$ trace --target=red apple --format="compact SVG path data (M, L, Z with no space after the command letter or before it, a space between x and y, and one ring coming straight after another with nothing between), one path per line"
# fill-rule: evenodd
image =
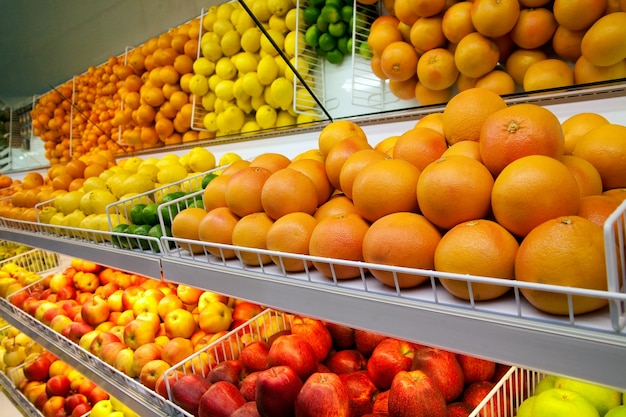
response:
M80 340L84 335L95 329L90 325L83 322L73 322L68 325L63 329L62 334L71 341L78 344Z
M411 417L418 416L447 417L447 406L444 398L432 379L424 372L420 370L414 370L412 371L400 371L394 378L390 389L388 402L389 414L395 417Z
M331 373L314 373L306 380L296 398L295 405L295 415L298 417L350 417L349 398L347 389L341 381L338 375Z
M61 396L50 396L47 400L43 405L41 410L44 417L60 417L65 416L64 403L65 405L65 397Z
M423 346L416 350L411 370L421 370L429 376L432 381L444 396L446 403L450 402L458 398L462 393L465 386L463 372L458 362L454 353L441 349Z
M255 399L259 413L262 417L284 417L293 416L296 398L303 385L302 381L296 372L290 366L275 366L259 372L256 383L256 395Z
M471 384L466 387L461 398L461 400L469 404L471 407L476 408L480 403L491 391L494 387L495 383L488 381L479 381ZM497 399L495 395L485 406L481 412L481 416L488 417L494 417L506 414L505 413L505 409L509 403L506 395L501 395Z
M474 408L469 404L465 402L461 401L449 403L447 405L447 417L467 417L473 412Z
M75 391L87 397L89 402L89 394L90 396L92 390L97 386L94 382L90 380L85 378L80 383L78 387Z
M56 294L57 296L57 300L74 300L76 296L77 292L75 288L72 286L68 286L66 287L62 287L58 290Z
M132 310L133 306L138 299L143 295L144 290L142 287L134 285L136 286L131 286L123 290L122 297L122 310Z
M268 361L270 367L281 365L285 365L290 366L303 381L316 371L318 362L316 358L315 352L309 343L299 335L293 334L279 336L271 345L269 350Z
M51 329L58 333L62 334L63 330L72 323L74 323L72 319L65 315L58 315L52 319L49 325Z
M367 371L370 378L380 390L386 390L390 388L393 379L396 374L401 371L408 371L411 367L416 348L415 345L407 341L394 338L387 338L379 343L378 343L367 362Z
M261 371L267 369L269 366L269 348L266 342L258 340L259 341L254 341L245 346L240 352L239 359L242 363L245 369L249 372Z
M134 360L134 350L128 347L126 347L118 352L118 353L112 366L119 371L132 378L134 378L139 375L134 372L133 364Z
M18 290L17 292L13 292L9 300L11 304L17 308L27 311L25 307L24 306L25 301L30 297L27 291L20 291ZM15 285L21 285L16 283Z
M69 395L71 388L71 384L70 380L67 375L56 375L46 380L46 391L49 397L58 396L66 397Z
M459 364L463 372L465 384L468 385L474 382L485 380L491 380L495 374L496 364L494 361L488 360L465 354L457 354L456 357Z
M168 385L170 389L177 380L185 374L181 371L177 370L172 370L171 372L167 372L158 377L154 389L156 393L169 400ZM167 382L165 381L167 377Z
M98 278L94 273L88 272L78 271L73 278L73 282L76 289L83 292L93 292L100 286L100 282Z
M168 341L163 347L161 353L161 358L173 366L181 361L186 358L193 354L194 351L193 346L190 340L182 338L175 338Z
M52 363L53 362L48 356L40 354L35 360L25 363L23 368L25 377L30 381L46 381L49 375L49 370Z
M338 350L343 350L350 349L355 347L355 329L345 325L328 322L324 324L329 331L332 337L333 342L333 346Z
M86 403L84 404L80 404L75 407L72 412L70 416L71 417L79 417L83 416L89 412L90 412L92 407L90 403Z
M96 334L89 346L89 351L97 357L101 358L102 348L106 345L113 342L122 342L115 334L108 332L101 332Z
M150 389L155 390L158 379L170 368L170 365L166 362L160 359L155 359L145 363L138 372L139 378L140 383ZM135 352L135 357L137 356L137 352Z
M109 306L106 300L98 296L94 296L85 302L81 310L81 316L84 321L94 327L103 322L107 320L110 312Z
M240 406L236 411L232 413L230 417L261 417L258 411L257 406L255 401L250 401Z
M261 371L256 371L248 374L243 379L240 384L240 391L246 400L247 401L255 401L256 397L256 386L258 377Z
M211 369L206 377L209 382L214 383L220 381L227 381L239 388L240 383L244 376L244 369L240 360L235 359L231 360L227 360L219 363Z
M59 310L63 311L64 310L58 308L57 304L53 302L47 300L43 300L37 307L35 310L34 317L39 321L43 321L44 314L50 310L52 309ZM51 316L50 319L52 318Z
M109 399L109 395L105 390L100 387L96 385L97 386L93 387L87 396L90 403L91 404L95 405L96 403L100 401Z
M154 360L161 359L162 346L153 342L151 343L147 343L138 347L134 352L133 363L133 374L139 375L143 366L149 362Z
M28 401L34 404L36 399L42 392L46 394L46 383L39 381L28 381L23 389L21 390Z
M100 359L109 365L113 366L115 359L120 351L127 347L123 342L112 342L102 346L100 353Z
M374 397L374 401L372 410L372 414L376 415L380 414L387 415L389 414L388 404L389 394L389 390L387 390L382 392L378 392Z
M170 388L171 396L172 401L180 407L196 416L198 415L198 410L201 398L211 385L212 384L200 375L196 374L185 374L173 383Z
M71 415L74 410L78 405L83 404L88 404L88 398L84 395L79 393L75 393L66 397L66 400L64 406L65 411L67 415Z
M197 329L198 326L191 312L183 308L179 308L169 312L163 320L165 332L166 335L170 338L180 337L189 339Z
M158 328L155 328L154 323L136 318L132 320L124 326L124 343L132 349L136 349L140 346L147 343L153 343L157 334Z
M235 322L242 324L260 314L264 311L264 308L258 304L246 301L242 301L244 302L239 303L234 306L233 311L232 317Z
M367 361L363 355L356 349L350 349L346 350L341 350L330 354L324 362L324 365L332 372L338 374L353 372L367 369Z
M53 293L58 293L59 290L64 287L73 287L73 282L72 277L67 275L63 273L55 273L51 278L48 285L50 289Z
M197 304L204 290L198 288L180 284L176 287L176 292L178 296L184 304L192 305Z
M103 298L108 300L109 297L115 292L120 289L118 285L113 282L109 282L100 286L94 291L94 295L100 296Z
M44 391L39 393L34 402L35 407L39 410L42 411L45 404L48 400L49 398L47 394L44 389Z
M123 303L123 295L125 290L119 289L110 294L107 298L107 302L109 305L111 311L116 311L120 312L125 310Z
M292 322L291 333L300 336L312 346L318 362L323 362L332 348L332 344L333 342L331 334L322 321L307 317L295 317Z
M338 375L341 381L347 389L349 400L350 417L357 417L372 412L375 397L378 392L378 389L369 377L366 371L362 370L353 372L345 373Z
M237 387L231 383L226 381L218 381L210 386L206 392L201 396L198 408L198 417L229 417L240 407L247 402Z
M373 352L375 348L379 343L388 337L381 334L359 329L355 329L354 333L356 349L360 351L366 358L369 358Z

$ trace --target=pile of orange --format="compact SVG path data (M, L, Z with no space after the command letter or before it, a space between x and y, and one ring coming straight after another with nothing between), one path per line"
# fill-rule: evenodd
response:
M452 277L440 280L444 288L456 298L480 300L497 299L509 291L508 280L516 279L530 282L607 290L602 224L626 197L626 128L591 113L580 113L561 123L549 110L533 104L505 104L498 94L477 87L460 92L445 108L443 113L422 118L413 128L371 146L362 128L350 121L332 122L319 133L318 149L303 152L292 161L277 153L266 153L223 174L223 183L205 190L205 199L213 204L187 224L184 236L197 236L208 244L210 254L227 259L238 257L243 264L254 265L274 263L287 273L313 267L331 280L375 278L386 286L409 289L430 280L428 273L393 271L382 265L501 279L492 283L472 283ZM567 296L525 289L521 293L540 310L555 314L568 314ZM574 314L595 310L607 304L584 297L573 297ZM296 254L335 259L331 262L317 258L309 262ZM342 261L365 261L368 267L349 264ZM284 256L270 255L262 250L276 251ZM427 160L414 157L428 154Z
M426 2L419 0L389 0L384 2L385 12L372 23L367 41L370 50L373 54L371 61L372 72L378 77L388 82L389 90L400 99L416 99L422 105L446 103L455 92L472 87L483 87L502 95L516 92L541 90L622 78L626 77L626 46L623 41L626 36L626 1L566 0L553 1L508 0L440 1Z

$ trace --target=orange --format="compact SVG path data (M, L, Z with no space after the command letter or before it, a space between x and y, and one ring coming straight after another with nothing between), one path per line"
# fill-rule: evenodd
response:
M603 234L602 228L590 221L581 217L573 215L560 217L549 220L535 228L521 243L516 257L515 272L518 281L607 291L607 278ZM522 295L537 309L551 314L564 315L569 314L569 297L565 294L521 288ZM582 314L596 310L608 304L606 299L580 296L575 295L571 297L573 314Z
M401 134L396 142L393 151L393 158L409 162L421 171L429 164L439 158L447 148L447 144L444 136L440 133L430 128L417 126Z
M490 115L485 121L482 127L479 140L482 161L495 177L510 163L521 157L529 155L544 155L559 159L563 156L564 142L563 133L559 119L549 110L536 104L523 103L509 106Z
M95 164L91 164L86 167L83 174L85 179L92 177L96 177L100 175L105 169L102 165L94 163Z
M453 91L453 86L444 89L438 90L434 90L427 87L421 82L417 81L414 91L414 96L420 104L424 106L438 104L446 103L452 97Z
M476 81L475 87L488 89L500 95L514 94L516 90L515 81L509 73L501 70L494 70L481 77Z
M412 100L416 98L416 86L418 82L418 78L416 74L410 78L406 80L402 81L389 80L388 84L389 90L394 96L402 100Z
M581 44L581 51L583 56L594 65L601 66L610 66L626 59L626 42L622 41L626 38L626 12L616 12L604 16L599 19L588 29L583 38Z
M436 48L427 51L420 57L417 66L417 74L420 81L425 87L434 90L444 90L453 86L457 79L459 72L456 66L454 55L448 50L444 48Z
M287 167L291 162L291 160L285 156L281 154L269 152L265 152L253 158L250 162L249 167L261 167L266 169L271 172L275 172L279 170Z
M360 126L353 122L345 120L338 120L340 121L335 121L324 127L321 131L318 138L318 147L321 154L325 156L335 144L347 138L353 138L363 143L367 143L367 138L365 133Z
M519 48L513 51L506 61L505 67L507 72L510 74L515 81L517 85L523 85L524 75L529 66L538 61L547 59L547 55L543 50L539 49L528 50Z
M571 116L569 118L562 122L562 127L564 135L564 152L566 155L571 154L576 144L581 137L595 127L610 123L605 117L599 114L591 112L581 112L583 113L578 113Z
M418 58L417 52L413 46L403 41L397 41L386 46L381 55L381 68L389 80L398 81L405 81L413 77L416 73Z
M609 66L600 66L592 64L586 57L581 55L576 61L574 67L574 79L575 83L579 84L599 82L618 79L621 78L626 78L626 59Z
M417 212L419 208L417 200L416 191L420 170L409 162L401 159L384 159L365 166L355 177L352 189L352 198L356 212L369 221L372 222L388 214L401 211L412 212Z
M434 264L437 271L467 275L505 279L515 279L515 259L519 246L515 237L503 227L494 221L483 219L478 219L460 223L444 234L436 249L434 257ZM510 287L484 283L473 283L469 284L464 280L458 280L450 278L438 278L446 290L456 297L466 300L473 299L477 301L496 299L507 292Z
M443 112L442 119L443 131L447 142L451 145L463 140L479 141L480 137L480 132L483 124L488 116L497 111L507 107L505 101L496 93L490 90L481 88L470 88L459 93L453 97L446 105Z
M474 26L478 32L487 37L497 37L505 35L512 30L519 17L520 11L520 6L517 0L474 0L471 10L471 19Z
M377 77L382 80L386 80L387 78L386 74L382 71L381 63L381 59L380 56L373 56L370 61L370 66L373 74Z
M68 191L73 191L78 190L82 187L85 180L84 178L74 178L70 183L68 187Z
M381 56L384 49L391 43L403 40L402 34L398 28L398 25L386 22L383 22L377 25L372 24L367 40L371 52L376 56Z
M617 189L612 189L606 190L601 194L608 196L618 199L618 200L622 201L626 200L626 188L615 188Z
M232 245L232 233L235 226L240 218L226 207L218 207L208 211L201 220L198 225L198 236L199 240L212 243ZM206 247L208 252L221 259L231 259L236 256L234 250L211 246Z
M73 179L73 177L67 173L63 173L55 177L52 181L52 185L55 191L56 190L67 190L69 189L69 185Z
M517 159L506 166L495 180L492 192L492 210L496 221L512 233L521 237L526 236L533 228L546 221L561 216L576 214L580 203L580 195L577 182L570 170L561 162L553 158L542 155L531 155Z
M374 162L384 159L389 159L388 155L378 150L366 148L356 151L346 159L341 168L339 176L340 189L348 198L352 198L352 185L357 174L366 166Z
M415 0L394 0L394 14L399 20L403 24L410 26L414 24L420 17L410 7L410 2Z
M441 24L443 33L447 40L454 44L458 43L464 36L476 30L471 19L471 12L472 2L465 1L461 2L455 3L448 8L443 15Z
M443 47L446 45L446 38L443 31L442 24L443 16L432 16L430 17L423 17L412 24L410 31L410 41L413 46L420 54L432 49Z
M332 196L328 201L318 207L314 214L314 216L318 221L326 217L340 214L357 213L352 200L346 196L342 194L337 194Z
M522 84L524 91L532 91L571 86L574 82L574 74L572 68L563 60L554 58L550 58L533 63L529 66L524 74L523 84Z
M84 178L84 172L87 166L85 162L78 159L73 159L67 163L66 168L66 172L74 178Z
M450 229L460 223L466 221L484 218L489 214L491 206L491 196L494 180L488 169L478 161L469 157L459 155L443 157L430 164L421 172L417 185L417 198L421 212L426 218L437 226L446 229Z
M602 180L600 175L596 168L591 163L584 159L573 155L563 155L562 160L563 164L566 165L574 176L578 184L581 198L590 195L597 195L602 193Z
M317 203L318 199L317 190L313 182L304 174L298 171L288 168L283 168L271 174L264 183L261 192L261 201L263 209L268 216L276 220L287 214L295 212L302 212L312 215L317 207Z
M434 270L434 254L441 237L439 230L422 215L414 213L399 212L387 215L375 221L368 229L363 240L363 258L365 262L392 266ZM375 278L387 286L395 288L407 288L416 287L429 279L428 275L400 272L396 273L370 267L370 271Z
M586 30L603 15L607 6L607 0L555 0L552 7L555 18L559 25L571 30Z
M294 212L283 216L272 224L269 229L266 236L266 241L267 249L273 251L307 255L309 254L309 243L312 232L318 221L311 214L299 212ZM303 270L312 266L312 262L286 256L269 255L274 263L288 272L298 272Z
M585 33L584 30L573 31L568 29L563 26L558 26L552 38L552 47L557 56L565 60L574 62L582 55L581 47L582 39Z
M399 135L393 135L388 137L387 137L376 144L374 148L375 149L384 153L389 156L392 156L393 148L394 147L396 142L399 137Z
M307 176L314 184L317 194L317 205L319 206L328 200L332 192L332 186L326 174L324 163L317 159L304 158L304 159L295 160L288 165L288 168L298 171Z
M274 221L266 214L262 212L247 214L239 220L233 229L232 236L232 241L233 245L257 249L267 249L266 242L266 236ZM269 255L259 253L254 251L236 250L236 256L244 263L250 265L260 265L270 263L271 259Z
M249 166L250 165L250 161L246 160L240 160L232 163L224 167L224 168L221 175L231 175L240 170Z
M234 173L230 178L224 192L224 196L227 206L236 214L241 217L253 213L263 211L261 196L263 185L272 172L265 168L249 166Z
M180 239L199 240L199 224L206 214L205 209L194 207L189 207L178 212L172 221L171 228L172 236ZM184 249L195 254L203 253L203 246L184 242L177 243Z
M479 143L475 141L464 140L456 143L448 147L441 156L442 158L449 156L460 155L469 157L481 162Z
M534 49L542 46L550 41L557 27L557 23L553 14L548 8L529 8L521 10L517 21L510 34L514 43L521 48L528 49Z
M601 227L603 227L606 220L617 208L621 204L620 200L609 195L589 195L581 198L580 206L577 215L591 221Z
M457 45L454 53L455 63L460 73L473 78L477 78L486 74L495 68L500 58L500 53L497 44L490 38L478 32L472 32L461 39Z
M443 11L446 6L447 2L444 0L410 0L409 3L411 9L416 15L426 17L435 15Z
M328 153L325 160L325 169L327 177L334 188L341 191L340 176L341 170L345 162L351 155L360 150L365 149L372 149L368 143L358 139L349 138L343 140L332 147Z
M444 135L443 120L443 112L436 112L434 113L430 113L420 118L413 127L425 127L430 128Z
M25 189L33 189L42 186L44 183L44 177L40 173L36 172L28 172L24 177L22 181L22 187ZM72 175L69 172L68 174ZM66 171L67 172L67 168Z
M222 174L212 179L205 188L203 194L203 200L205 209L207 212L215 208L222 207L227 207L225 196L225 190L232 175L226 175L222 173Z
M320 220L312 231L309 242L309 255L314 256L353 261L363 261L363 239L369 227L369 223L357 214L350 213L330 216ZM313 265L323 275L329 278L343 279L356 278L367 271L356 266L338 264L319 261L314 261Z
M592 129L579 139L574 148L573 155L578 156L590 162L598 171L602 179L603 189L622 188L626 187L626 149L626 126L608 123L601 125Z
M161 105L165 100L164 94L162 89L158 87L150 87L144 91L146 92L141 94L143 101L147 104L153 107L157 107Z

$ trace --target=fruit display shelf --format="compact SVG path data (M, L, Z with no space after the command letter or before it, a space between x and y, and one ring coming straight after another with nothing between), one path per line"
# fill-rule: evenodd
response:
M29 401L15 386L10 376L10 374L8 375L3 372L0 372L0 387L5 391L12 401L21 412L27 415L32 416L42 416L41 412L36 408L34 404Z

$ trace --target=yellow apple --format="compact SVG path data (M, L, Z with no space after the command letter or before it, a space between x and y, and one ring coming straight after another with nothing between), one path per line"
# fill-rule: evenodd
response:
M151 295L146 295L144 291L144 293L134 304L132 310L137 317L142 313L147 312L151 313L158 314L158 308L159 300L155 296Z
M184 307L184 304L176 294L173 293L166 295L158 302L157 311L158 314L163 320L170 311Z
M144 344L154 342L156 335L156 330L152 322L138 319L135 319L124 326L124 331L123 340L126 345L133 350Z
M188 304L193 305L197 304L200 297L204 290L189 286L181 284L177 286L177 294L178 296L184 304Z
M139 377L140 383L149 388L154 390L156 386L156 382L160 376L164 374L170 367L168 363L161 359L155 359L145 363L142 367L139 373Z
M204 291L201 295L198 301L198 307L200 311L210 303L214 301L218 301L228 305L231 297L217 293L209 291Z
M120 313L120 314L117 319L116 325L125 325L135 318L135 314L134 314L133 310L125 310Z
M192 313L185 309L179 308L168 313L165 317L163 321L166 335L170 338L180 337L189 339L197 329L197 324L193 317Z
M215 301L208 304L199 312L198 323L201 329L207 333L216 333L224 330L228 330L233 320L232 317L232 310L225 304L219 301Z

